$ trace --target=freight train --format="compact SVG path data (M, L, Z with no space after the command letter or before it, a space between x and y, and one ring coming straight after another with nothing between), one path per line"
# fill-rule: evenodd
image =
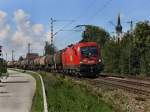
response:
M34 57L29 59L27 58L20 61L15 62L14 65L19 68L25 69L36 70L41 70L53 72L54 71L72 75L81 76L88 76L86 75L94 76L100 73L100 72L103 68L103 66L101 56L101 51L99 46L94 42L82 42L71 45L70 45L64 49L57 52L52 55L40 56L34 56Z

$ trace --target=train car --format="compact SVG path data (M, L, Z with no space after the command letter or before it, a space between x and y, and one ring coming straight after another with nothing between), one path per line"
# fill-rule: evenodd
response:
M100 65L102 65L101 60L100 48L98 47L97 43L93 42L81 42L83 43L78 43L74 45L72 45L68 47L62 51L62 62L63 68L65 72L82 74L83 75L89 75L98 74L101 70L102 66Z
M46 65L46 70L48 71L52 71L50 70L55 69L55 68L54 64L55 66L54 61L54 55L46 55L45 60L45 65L46 63L45 67Z
M29 67L29 61L26 59L25 59L21 61L21 65L23 69L28 69Z
M8 61L7 63L7 67L12 68L13 66L13 62L12 61Z
M16 67L17 69L18 61L13 61L13 65L15 69Z
M44 70L46 65L46 56L41 56L39 59L39 61L40 69Z
M24 60L23 60L21 61L20 62L20 67L18 67L24 69Z
M61 72L63 68L62 63L62 50L59 51L55 53L53 58L54 60L54 65L56 70L60 72Z
M34 70L34 59L30 60L29 61L29 68L30 70Z
M33 65L35 70L41 69L40 68L40 56L34 59L34 65Z
M38 53L27 53L26 58L25 58L28 62L28 69L33 70L34 70L34 60L39 57Z

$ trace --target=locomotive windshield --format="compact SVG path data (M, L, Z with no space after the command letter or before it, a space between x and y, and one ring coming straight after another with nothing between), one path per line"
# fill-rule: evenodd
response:
M84 57L91 57L99 55L98 54L97 47L95 46L88 46L84 47L81 47L80 51L81 49L81 55Z

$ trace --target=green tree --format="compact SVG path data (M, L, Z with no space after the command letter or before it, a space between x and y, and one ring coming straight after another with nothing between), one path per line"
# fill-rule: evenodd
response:
M127 32L123 37L121 41L120 42L120 55L119 64L120 72L123 74L128 74L130 72L131 66L130 67L131 61L131 53L132 39L133 37L131 33Z
M56 47L52 44L49 44L47 41L45 44L44 51L45 49L45 54L43 55L52 55L57 51Z
M93 42L97 42L102 48L107 41L108 41L110 36L108 32L102 28L101 28L97 26L90 25L86 25L85 28L85 30L82 34L82 38L81 42L88 42L92 41Z
M133 47L131 49L130 65L130 74L136 75L140 74L140 53L138 49L139 48Z
M104 66L105 73L106 72L120 73L119 64L120 51L120 47L118 43L113 40L111 40L107 42L102 50L102 55Z
M21 55L18 60L21 61L23 60L23 57Z
M138 62L139 60L140 71L139 69L140 73L150 75L150 23L149 21L145 21L143 22L138 22L136 25L134 32L134 38L133 42L134 48L136 48L139 53L139 59Z

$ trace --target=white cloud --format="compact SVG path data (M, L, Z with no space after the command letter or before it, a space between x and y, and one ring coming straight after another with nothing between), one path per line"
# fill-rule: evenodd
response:
M31 43L32 41L31 37L25 35L21 32L16 31L13 36L12 39L13 43L17 46L22 46L23 47L27 45L27 43Z
M40 35L44 33L44 28L42 24L36 24L32 26L32 28L33 32L37 35Z
M7 49L8 53L10 53L12 49L16 51L16 54L14 55L18 56L16 58L22 54L25 55L27 51L27 44L30 43L31 43L31 49L33 49L32 52L42 53L40 54L42 54L45 42L44 41L48 39L49 40L50 35L48 36L46 35L51 33L50 32L46 33L46 32L43 25L39 23L35 24L34 24L30 18L30 15L23 10L21 9L19 9L15 11L13 17L13 21L11 21L15 23L11 24L9 20L8 15L6 12L0 10L0 44L4 44L2 45L6 47L4 48ZM14 29L11 28L12 24L14 28ZM10 44L7 44L8 43Z
M11 30L10 26L11 25L7 24L7 13L3 11L0 10L0 40L6 39L10 34Z
M9 25L8 24L4 26L3 29L0 29L0 39L4 39L8 37L10 32L11 32L11 29Z
M46 41L51 42L51 32L49 31L45 34L46 40Z
M38 51L42 52L42 50L44 47L44 45L43 44L46 37L45 34L44 27L43 25L38 23L39 24L34 24L30 19L30 15L25 12L24 10L20 9L16 11L15 10L14 16L14 20L16 24L16 30L13 35L12 40L12 42L16 47L20 48L24 48L24 51L27 47L28 42L29 43L33 44L31 45L33 48L33 52L37 52Z
M31 36L32 31L30 31L31 29L31 24L29 20L29 15L22 10L23 9L18 9L18 10L14 12L14 19L16 24L16 28L17 28L12 37L12 41L15 46L18 46L22 48L23 47L28 43L30 42L31 44L32 40L32 34Z
M21 9L18 9L14 14L14 19L17 23L26 21L31 17Z
M3 11L0 10L0 23L4 23L7 16L7 13Z
M16 24L17 30L21 31L22 32L26 32L26 33L30 32L30 30L31 24L29 20L30 18L30 16L21 9L18 9L14 14L14 19Z

